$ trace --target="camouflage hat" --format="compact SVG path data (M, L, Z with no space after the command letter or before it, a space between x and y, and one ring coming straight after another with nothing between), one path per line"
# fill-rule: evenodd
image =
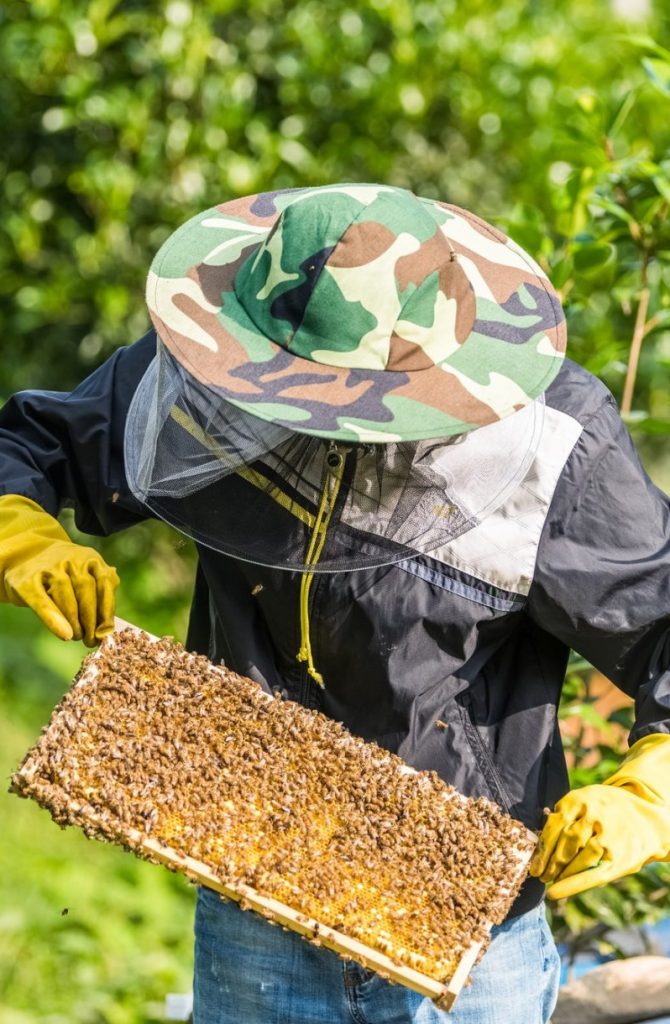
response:
M374 184L341 184L262 193L227 202L196 215L170 236L154 258L147 284L147 303L160 339L189 373L242 410L302 433L353 441L416 440L457 434L499 420L529 404L547 388L560 368L567 338L560 301L542 270L527 253L505 235L468 211L394 187Z

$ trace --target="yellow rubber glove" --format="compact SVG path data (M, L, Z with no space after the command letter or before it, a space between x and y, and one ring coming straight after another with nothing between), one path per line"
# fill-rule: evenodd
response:
M94 549L72 542L57 520L30 499L15 495L0 496L0 602L30 607L56 636L64 640L82 639L89 648L113 629L115 594L119 581L117 573Z
M546 894L553 899L561 899L631 874L650 862L670 860L670 734L650 734L635 743L617 771L602 784L588 786L570 792L559 801L545 823L538 846L530 865L530 872L551 885Z

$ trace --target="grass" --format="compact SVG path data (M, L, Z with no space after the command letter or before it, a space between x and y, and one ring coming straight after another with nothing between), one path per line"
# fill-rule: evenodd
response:
M63 644L48 635L24 610L0 608L0 771L4 781L0 801L0 1024L148 1024L162 1020L165 993L190 990L192 970L192 921L196 891L182 879L161 868L138 861L126 852L89 840L74 830L60 830L42 809L5 792L9 776L36 737L79 664L85 649L79 644Z

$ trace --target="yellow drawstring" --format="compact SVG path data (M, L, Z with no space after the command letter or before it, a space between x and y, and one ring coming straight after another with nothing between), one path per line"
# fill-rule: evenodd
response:
M306 565L311 566L317 564L323 550L328 527L341 483L344 465L344 458L340 457L337 467L332 471L326 459L326 475L320 502L306 558ZM296 656L297 660L301 662L307 661L307 671L310 676L320 687L324 688L323 678L314 665L311 647L309 613L309 593L314 573L310 572L302 574L300 590L300 612L301 646Z

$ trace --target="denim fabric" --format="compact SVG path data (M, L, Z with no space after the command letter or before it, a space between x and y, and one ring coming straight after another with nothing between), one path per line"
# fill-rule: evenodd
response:
M330 951L310 945L295 934L273 927L255 913L241 911L236 904L222 901L211 890L200 889L196 914L196 946L193 1024L423 1024L546 1024L550 1018L558 989L560 962L545 916L543 904L495 929L488 953L474 971L472 985L463 990L450 1014L437 1010L432 1002L404 987L392 985L350 961L344 961Z

